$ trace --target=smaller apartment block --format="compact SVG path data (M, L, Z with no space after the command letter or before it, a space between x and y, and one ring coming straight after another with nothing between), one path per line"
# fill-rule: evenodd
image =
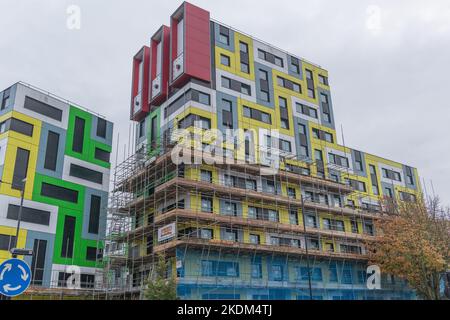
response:
M0 93L0 187L0 262L12 257L9 251L16 243L16 230L22 189L24 201L17 247L33 249L33 256L22 257L30 266L32 271L31 292L36 291L43 292L50 288L64 288L68 285L66 281L74 270L80 272L78 283L81 289L92 289L102 282L102 257L104 244L110 173L110 157L112 140L113 124L102 117L75 105L65 100L26 84L18 82Z
M376 240L375 222L387 208L381 204L384 197L394 201L413 201L420 196L419 177L416 168L340 144L336 135L333 105L328 71L313 63L211 19L208 11L185 2L169 18L170 25L160 27L133 59L133 77L130 116L137 125L136 154L117 167L113 200L114 204L109 268L114 288L132 296L140 293L158 253L164 253L171 263L170 274L176 275L178 297L189 299L407 299L415 296L404 282L382 273L382 290L368 290L366 284L368 260L366 242ZM186 148L199 155L203 162L175 164L169 156L175 145L170 135L177 129L185 129L192 133L200 131L199 138ZM241 130L236 139L221 145L224 159L232 160L230 165L208 161L208 129ZM273 165L266 157L269 152L281 155L278 171L262 175L260 170ZM266 134L270 129L278 129L278 136ZM291 41L299 41L293 33Z

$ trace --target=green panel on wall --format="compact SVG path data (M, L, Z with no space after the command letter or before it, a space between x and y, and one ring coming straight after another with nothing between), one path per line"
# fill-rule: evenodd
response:
M91 138L91 134L92 120L93 115L87 112L76 107L71 105L70 109L67 132L65 151L66 155L85 161L107 168L110 168L110 163L99 160L95 158L95 148L98 147L106 151L111 152L111 146L105 144L101 142L95 140ZM81 153L73 151L73 145L75 122L76 117L86 120L85 121L83 143L83 147Z
M158 108L152 112L148 115L147 126L147 140L150 145L149 153L150 155L151 156L159 154L161 149L160 143L161 143L160 129L161 113L161 108ZM154 148L152 147L151 142L153 137L152 136L151 127L153 118L155 118L156 116L156 135L155 139L156 143L156 147Z
M82 238L83 216L85 193L85 187L74 183L65 181L52 177L36 174L32 200L53 205L58 207L58 214L54 247L53 258L53 263L60 264L75 265L87 267L101 267L101 263L86 260L86 251L88 246L103 249L103 241L90 240ZM43 182L78 191L78 202L74 203L40 195L41 193L41 187ZM73 254L73 258L63 258L61 257L65 219L66 215L71 216L76 218L75 232Z

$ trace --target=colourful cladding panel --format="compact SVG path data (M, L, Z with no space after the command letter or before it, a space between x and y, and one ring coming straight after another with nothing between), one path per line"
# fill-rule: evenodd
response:
M186 2L185 1L171 18L171 65L177 59L182 59L182 63L177 65L184 71L177 76L171 75L171 85L179 87L186 83L191 78L196 78L207 82L211 82L211 76L210 27L209 12ZM177 50L178 40L178 25L182 21L183 25L183 41L178 42L183 44L183 50Z
M153 36L151 41L150 70L150 81L149 85L151 94L150 99L150 104L157 105L161 104L167 97L170 65L170 28L166 26L162 26L158 32ZM160 55L158 55L158 45L160 42L162 47ZM160 73L158 73L158 63L160 63ZM157 61L159 56L162 61Z
M186 26L185 39L186 55L185 59L186 65L186 73L193 77L209 82L211 81L210 36L210 21L209 12L193 5L189 3L185 3L185 17L186 21L185 28Z
M149 76L150 68L150 47L145 46L133 57L132 84L131 104L130 113L130 119L132 120L139 121L147 115L149 110L149 94L151 94L149 91L149 82L150 74ZM143 67L139 68L141 63L143 63Z
M66 139L65 154L72 157L85 161L99 165L106 168L110 168L110 163L100 160L95 158L95 147L111 153L111 146L106 144L99 141L94 140L91 136L92 122L93 115L76 107L72 106L71 105L70 110L68 127ZM74 151L75 126L76 118L83 119L84 121L83 139L82 148L81 152Z

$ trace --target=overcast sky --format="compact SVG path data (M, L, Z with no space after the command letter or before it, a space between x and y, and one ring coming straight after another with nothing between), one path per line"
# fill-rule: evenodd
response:
M417 167L431 194L431 182L445 204L450 204L450 126L450 84L450 1L375 1L354 0L350 1L248 0L192 0L191 2L209 10L213 18L318 64L328 70L339 140L341 135L340 125L345 129L345 145ZM115 124L114 150L118 132L120 136L119 161L123 159L124 144L128 143L131 66L132 57L162 24L169 24L169 17L181 2L169 0L113 1L85 0L55 1L0 0L2 11L0 22L0 91L19 80L33 84L104 115ZM69 29L66 24L69 17L67 10L71 4L80 7L80 29Z

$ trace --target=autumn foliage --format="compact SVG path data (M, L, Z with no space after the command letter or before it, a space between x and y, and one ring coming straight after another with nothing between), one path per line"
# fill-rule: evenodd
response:
M416 202L401 202L395 203L391 201L385 200L384 207L390 209L375 224L377 232L377 241L368 244L371 263L379 265L382 272L394 275L408 281L409 286L416 290L419 298L437 300L442 298L439 288L441 278L449 268L450 238L450 231L449 210L443 210L439 205L439 200L426 201L420 200Z

